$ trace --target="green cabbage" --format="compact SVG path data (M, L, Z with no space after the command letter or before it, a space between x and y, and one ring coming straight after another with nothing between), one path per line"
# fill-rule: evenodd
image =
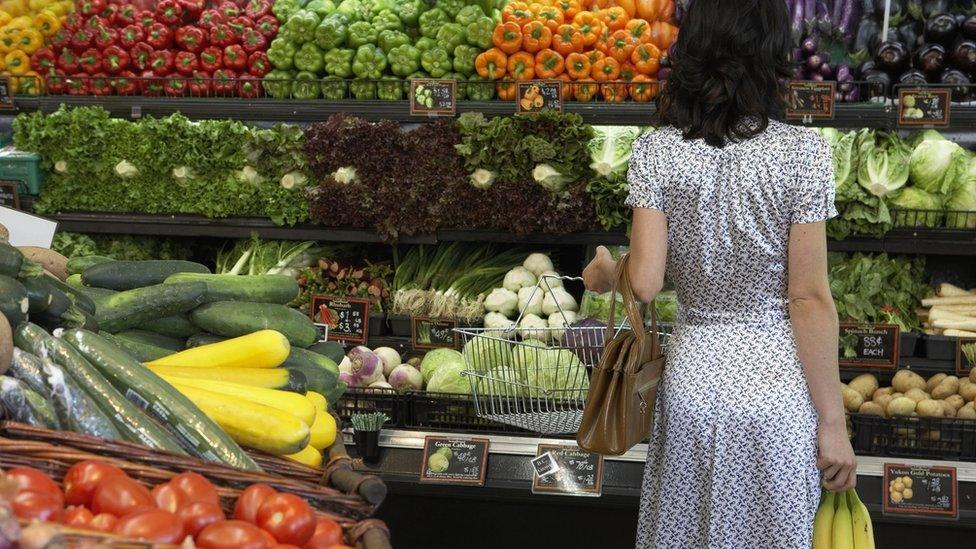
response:
M499 339L495 339L488 337L476 336L465 344L462 351L463 356L470 368L481 373L499 366L511 366L513 362L512 353L512 347L509 342Z
M901 226L930 227L940 227L944 217L942 197L915 187L905 187L890 196L890 204L894 209L907 210L938 210L925 213L906 211L895 216L896 225Z
M549 348L546 343L537 339L525 339L520 344L516 345L513 353L514 365L522 376L530 368L534 366L537 360L537 355L544 352Z
M910 148L895 134L862 130L858 137L858 148L859 162L857 179L860 186L876 197L883 198L888 194L902 187L907 183L909 175L909 158L911 154Z
M479 392L486 395L505 397L527 396L527 391L525 381L514 366L500 366L492 369L486 378L482 378L479 382Z
M445 362L436 370L430 379L427 386L427 391L435 393L444 393L467 394L470 392L470 384L467 377L463 376L464 366L465 365L451 362Z
M551 350L544 353L546 359L544 364L540 364L528 370L526 378L529 396L536 397L545 397L557 399L575 399L584 397L589 386L589 380L586 369L572 351L563 350Z
M949 193L955 185L957 179L966 169L966 154L963 148L951 141L927 139L920 142L911 154L909 162L910 177L913 184L923 191L945 195Z
M971 212L969 213L948 213L947 225L952 228L965 228L972 229L976 228L976 156L968 159L966 172L962 173L952 191L947 197L945 202L946 208L952 212Z
M464 356L454 349L442 348L428 352L424 357L421 363L421 372L425 383L429 384L438 370L446 366L455 366L464 369Z
M632 144L642 133L641 128L634 126L593 126L594 137L588 145L591 158L590 168L600 176L607 177L614 173L622 173L626 171L632 152Z

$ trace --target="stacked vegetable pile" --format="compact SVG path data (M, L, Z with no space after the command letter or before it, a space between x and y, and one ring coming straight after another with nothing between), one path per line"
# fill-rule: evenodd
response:
M896 323L903 332L917 330L920 325L915 311L930 289L925 283L924 258L911 259L899 257L890 258L885 254L852 254L830 253L828 278L840 320L848 322Z
M587 184L587 191L593 201L597 219L602 227L607 231L626 227L629 234L632 209L625 204L630 188L627 178L627 174L634 141L646 131L653 131L653 128L644 129L636 126L593 126L594 138L589 142L590 166L593 173Z
M847 54L855 39L854 32L863 2L856 0L828 0L814 3L801 0L789 0L792 30L800 45L794 52L794 59L798 64L795 70L795 78L802 80L836 80L838 84L836 101L856 102L861 99L861 90L854 82L854 72L851 67L852 63ZM879 29L875 36L880 35Z
M335 3L330 0L314 0L300 7L296 0L278 0L273 8L281 24L281 32L268 49L268 56L275 69L265 77L265 88L269 96L280 98L313 99L321 96L330 100L344 99L348 93L358 99L401 100L404 92L403 79L424 78L452 78L463 83L458 88L458 99L491 99L495 90L492 85L467 84L468 79L477 80L475 58L491 45L492 32L495 22L490 4L451 0L440 0L430 3L420 0L393 1L387 0L345 0ZM354 79L347 87L346 79Z
M923 309L918 313L923 322L927 333L952 337L961 337L976 338L976 289L966 290L947 283L937 285L936 295L922 300ZM969 359L970 363L976 362L976 355L971 354L976 348L973 344L968 347L964 345L962 351Z
M842 386L845 407L848 411L885 417L914 416L933 418L951 418L976 419L976 369L968 378L940 373L935 374L927 380L909 369L900 369L895 374L889 387L880 388L877 378L872 374L862 374ZM938 441L938 430L921 434L924 440Z
M67 15L74 11L74 3L70 0L7 0L0 3L0 71L0 75L9 76L10 92L14 94L38 95L44 91L44 82L39 74L40 70L34 61L34 55L43 56L46 43L58 33Z
M527 257L521 265L513 268L505 274L501 287L494 288L484 300L484 327L493 330L501 330L511 338L516 329L523 338L547 341L560 340L566 328L577 322L578 302L565 288L549 257L541 253L533 253ZM520 318L518 326L511 320L516 318Z

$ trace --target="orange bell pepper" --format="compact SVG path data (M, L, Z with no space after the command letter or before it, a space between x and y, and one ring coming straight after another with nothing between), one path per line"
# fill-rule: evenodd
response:
M620 63L611 57L605 57L591 65L591 75L593 79L600 82L617 80L620 73Z
M622 8L627 13L628 17L632 18L636 16L637 12L637 5L636 0L614 0L614 4Z
M636 45L632 40L629 33L625 30L617 30L611 34L607 42L607 55L611 56L620 63L629 61L632 53L635 49Z
M620 73L618 79L622 81L631 81L638 73L634 65L628 61L621 63L620 68Z
M660 67L660 61L661 53L654 44L647 43L643 43L637 45L631 55L630 63L633 63L638 73L646 75L653 75L657 73Z
M624 9L618 6L614 6L601 11L600 16L603 23L611 32L614 31L624 29L630 18L624 10Z
M628 88L627 84L619 83L609 83L600 85L600 91L604 100L608 102L622 102L628 97Z
M477 72L482 78L493 79L499 79L503 78L506 72L508 59L506 54L498 48L492 48L476 56L475 67Z
M564 72L565 64L563 57L557 52L551 49L543 49L536 54L535 59L535 73L538 78L549 79L556 77Z
M602 52L596 49L585 52L584 54L588 59L591 66L605 57L605 54Z
M624 28L629 34L635 43L649 43L651 40L651 30L650 23L642 19L631 19Z
M608 8L613 5L612 0L585 0L582 5L588 8L588 10L594 12L598 11L602 9Z
M508 61L508 74L515 80L532 80L535 75L534 67L535 63L535 58L531 53L520 51L509 56Z
M674 0L636 0L637 15L641 18L651 22L658 21L669 21L674 17L675 11L675 4Z
M578 53L583 51L583 38L581 33L573 26L569 24L563 24L558 28L556 33L552 36L552 47L563 56L567 56L573 53Z
M494 30L492 38L494 46L507 54L512 54L517 52L521 49L523 38L521 28L517 23L510 21L497 26Z
M585 102L592 101L598 90L597 83L587 82L585 83L577 83L573 85L573 92L574 98L578 101Z
M532 13L528 4L520 1L515 1L506 5L502 11L502 22L514 22L520 25L520 26L529 21L532 20Z
M514 100L517 94L517 87L515 83L510 81L506 81L497 83L496 88L497 95L500 100ZM512 75L508 75L508 79L512 79Z
M658 94L660 90L660 83L643 74L637 74L628 88L630 96L636 101L641 102L647 102L653 100Z
M581 11L574 16L573 23L580 31L583 37L583 42L584 46L590 46L597 42L603 30L603 24L594 12Z
M536 15L537 20L542 22L554 33L558 27L563 24L565 20L563 12L559 8L552 6L543 6Z
M576 14L580 12L580 2L577 0L554 0L553 5L561 10L564 16L564 21L572 21Z
M587 56L581 53L570 53L565 59L565 68L566 72L573 80L586 80L590 79L591 64Z
M678 27L665 22L658 21L651 23L651 43L662 51L667 51L670 46L677 40L678 32Z
M527 52L534 53L549 47L553 38L551 30L540 21L533 21L526 24L522 27L522 49Z
M563 82L560 88L560 93L562 101L567 101L573 99L573 90L572 79L565 72L561 74L556 77Z

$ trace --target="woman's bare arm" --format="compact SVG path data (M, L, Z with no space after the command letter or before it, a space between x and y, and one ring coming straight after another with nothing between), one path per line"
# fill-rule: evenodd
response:
M642 302L651 303L663 287L667 253L667 218L661 210L638 208L633 212L633 222L630 245L629 275L636 298ZM616 271L616 262L605 247L599 246L596 255L583 272L584 283L587 289L600 293L609 291Z
M824 486L829 490L838 491L849 489L856 483L856 460L847 435L845 414L841 392L838 364L838 320L827 277L827 259L825 223L794 224L790 231L788 267L789 276L788 283L789 307L799 358L804 370L811 397L819 419L818 439L819 447L818 466L823 473Z

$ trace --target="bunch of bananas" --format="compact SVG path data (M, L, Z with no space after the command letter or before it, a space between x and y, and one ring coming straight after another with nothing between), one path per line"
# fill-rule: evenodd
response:
M866 507L861 501L854 489L845 492L837 493L824 491L815 517L813 544L813 549L875 549L872 521Z

